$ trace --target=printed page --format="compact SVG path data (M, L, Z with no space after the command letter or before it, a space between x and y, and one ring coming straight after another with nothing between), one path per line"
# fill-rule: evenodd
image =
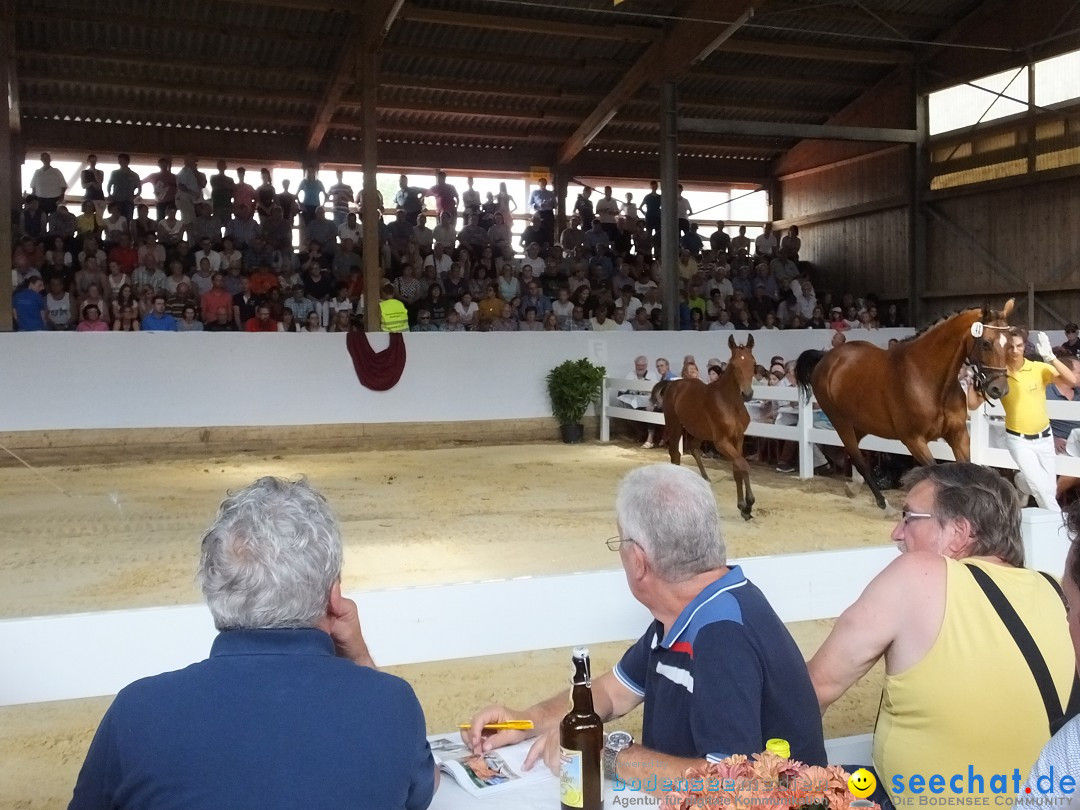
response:
M471 795L481 797L513 788L516 785L556 779L543 762L536 763L530 772L523 770L522 765L534 741L529 740L479 756L473 755L461 741L457 733L429 736L428 738L433 754L441 769L450 775Z

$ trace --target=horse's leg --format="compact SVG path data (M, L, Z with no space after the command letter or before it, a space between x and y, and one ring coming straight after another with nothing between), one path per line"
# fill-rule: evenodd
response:
M966 462L970 461L970 435L966 424L962 424L957 428L951 429L944 437L946 441L952 450L956 461Z
M853 427L847 424L838 425L833 421L834 428L841 439L845 449L851 457L854 469L852 476L854 482L856 470L871 489L878 507L884 510L888 508L887 502L874 482L865 458L858 444L862 437L856 433ZM848 492L849 497L854 497L855 492L852 488Z
M751 489L749 462L745 459L744 448L745 432L738 435L734 443L735 449L737 454L736 459L741 462L744 468L745 486L745 511L743 514L744 519L748 520L752 517L751 512L756 500ZM733 471L735 467L735 461L733 461Z
M749 464L742 454L742 442L725 438L715 442L717 449L731 461L733 476L735 481L737 493L737 505L744 520L750 520L752 516L752 508L754 501L749 482Z
M703 478L711 483L711 480L707 474L703 464L702 453L702 440L690 435L689 433L684 433L684 449L692 455L698 464L699 470Z
M916 463L922 466L928 466L936 464L936 459L934 458L926 440L922 437L918 437L907 441L903 442L910 452Z
M680 443L677 438L683 434L683 427L677 418L673 415L669 416L665 415L665 427L669 436L668 450L671 463L678 466L681 465L681 460Z

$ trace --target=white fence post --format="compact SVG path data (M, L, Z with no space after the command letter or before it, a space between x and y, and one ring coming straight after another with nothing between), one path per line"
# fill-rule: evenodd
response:
M810 439L810 431L813 426L813 412L812 397L805 398L800 395L797 400L798 414L799 440L798 439L799 469L798 474L801 479L814 478L814 466L813 445Z
M976 464L984 465L986 461L986 450L989 446L989 423L985 413L985 405L981 405L974 410L969 412L969 433L970 461Z
M600 413L600 441L605 442L610 442L610 419L608 415L609 401L611 395L607 383L607 377L602 383L602 391Z

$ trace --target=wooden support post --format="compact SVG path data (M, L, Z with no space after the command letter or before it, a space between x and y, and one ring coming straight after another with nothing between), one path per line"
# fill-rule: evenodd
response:
M923 314L922 294L926 287L927 271L927 218L923 206L923 196L928 189L928 96L921 92L918 67L913 77L915 127L916 139L910 148L911 162L911 179L908 222L909 238L908 323L915 325L921 323Z
M11 96L8 90L13 60L0 56L0 90L5 98L5 113L0 121L0 259L0 332L13 330L11 260L13 245L13 221L17 211L18 192L21 188L21 178L15 175L16 169L21 166L21 153L17 158L14 149L10 119L12 113ZM2 51L8 53L13 41L12 37L14 6L13 0L0 0L0 42L3 46Z
M364 329L369 332L380 331L380 290L383 273L380 267L381 250L378 225L379 220L377 187L378 149L377 143L376 98L378 84L379 54L373 49L367 48L360 57L362 94L363 193L363 239L364 243L363 262L365 297Z
M677 151L678 145L676 88L674 82L668 81L661 85L660 167L661 171L661 228L662 306L665 328L669 330L677 330L679 326L679 276L678 272L679 240L677 203L678 163ZM636 313L626 313L627 321Z

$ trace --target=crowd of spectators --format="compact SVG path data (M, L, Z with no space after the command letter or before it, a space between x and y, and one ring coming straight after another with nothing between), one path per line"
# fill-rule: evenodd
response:
M342 179L327 189L312 168L293 194L286 180L277 189L270 169L261 169L259 186L248 184L245 167L230 173L224 160L209 177L190 154L175 174L169 157L159 160L159 170L141 179L130 167L128 155L118 155L119 168L106 179L91 154L81 175L83 199L79 216L67 209L65 178L44 153L18 220L20 238L13 254L16 323L19 330L348 331L364 312L362 196ZM440 171L432 185L414 185L404 174L389 207L378 195L377 252L384 277L375 300L401 302L412 331L647 331L666 328L661 291L664 275L658 260L661 200L654 184L638 205L630 194L620 203L606 187L595 201L590 187L577 196L568 226L556 234L556 195L542 179L521 207L501 183L482 198L471 178L461 194ZM721 220L705 241L679 186L680 239L678 329L693 330L821 328L842 331L902 325L895 304L879 311L877 300L816 290L809 264L800 260L801 241L795 226L779 240L770 225L752 242L743 225L731 236ZM530 221L516 241L510 226L516 216ZM295 227L300 226L300 250L293 248Z

